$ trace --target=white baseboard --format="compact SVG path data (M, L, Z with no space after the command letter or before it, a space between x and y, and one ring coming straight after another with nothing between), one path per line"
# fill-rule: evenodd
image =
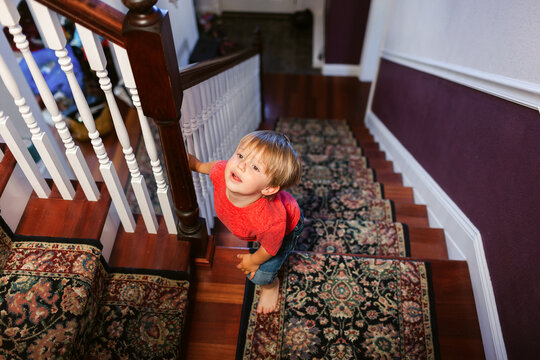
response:
M349 76L358 77L360 73L360 65L334 64L324 64L322 68L322 74L326 76Z
M481 235L478 230L452 200L372 111L368 110L365 122L375 139L380 144L381 150L385 151L388 159L393 161L396 172L401 172L405 185L414 187L415 199L427 205L430 225L444 229L450 259L467 261L469 269L479 321L486 359L507 359L506 351L501 329L489 271L485 257Z

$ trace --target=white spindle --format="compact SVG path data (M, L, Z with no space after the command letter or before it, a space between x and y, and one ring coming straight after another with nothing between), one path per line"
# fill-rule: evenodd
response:
M199 127L196 115L193 109L193 98L191 92L187 91L184 94L184 98L182 106L182 124L183 132L188 151L203 161L209 161L205 143L201 136L203 129ZM211 186L208 176L194 172L193 171L192 175L200 209L202 215L206 220L208 231L213 227L214 212L213 207L213 199L210 188Z
M144 221L148 232L156 235L158 228L158 224L157 220L144 178L140 171L137 161L129 140L129 135L123 120L113 92L113 86L108 75L106 68L106 58L99 37L91 31L78 24L76 26L86 55L91 69L97 74L101 88L105 94L117 136L122 147L127 166L131 174L131 183Z
M0 76L15 102L21 115L32 135L31 139L45 165L63 198L69 200L73 199L75 191L63 166L58 156L48 135L40 129L28 105L26 105L26 100L21 94L19 87L16 82L2 55L0 55Z
M133 103L137 110L144 142L146 150L150 159L153 173L157 186L157 192L158 198L162 212L169 234L177 234L177 230L176 226L177 222L173 209L171 196L169 188L166 182L162 167L158 155L156 146L148 120L142 109L131 67L127 53L125 49L113 43L113 51L118 61L125 86L129 91L131 95Z
M0 110L0 135L4 140L34 190L39 198L47 198L52 191L41 174L37 166L12 122L8 120L10 119Z
M22 28L19 23L20 16L12 0L0 0L0 23L8 28L18 49L20 50L27 64L38 89L42 100L50 114L61 139L64 143L66 156L88 200L96 202L99 196L99 191L97 187L82 153L79 147L75 145L68 128L59 110L56 102L30 50L26 36L22 32Z
M32 7L36 22L42 30L48 48L54 50L62 69L65 73L74 97L81 118L89 133L88 134L95 152L100 164L100 170L113 202L126 232L135 232L135 221L129 207L116 171L109 158L99 133L96 128L95 122L85 97L78 83L74 73L72 64L65 47L66 41L62 28L59 22L58 15L42 5L33 0L29 0L29 5Z

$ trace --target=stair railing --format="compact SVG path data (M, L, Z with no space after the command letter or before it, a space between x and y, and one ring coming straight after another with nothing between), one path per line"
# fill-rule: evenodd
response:
M263 114L261 87L260 32L253 48L215 60L203 62L179 73L168 13L154 7L156 0L125 0L124 4L131 10L125 15L97 0L28 0L36 21L41 29L47 47L54 51L70 85L81 118L87 130L95 153L100 163L99 168L125 232L135 232L135 222L115 169L104 146L88 104L75 76L58 14L76 23L91 68L96 74L106 98L131 177L131 181L148 233L157 233L157 222L144 180L139 170L124 123L114 97L99 36L111 41L126 86L139 116L143 137L157 185L157 194L169 233L177 233L180 240L191 240L194 257L205 258L208 254L208 232L213 224L214 215L211 184L207 178L190 172L185 148L205 161L227 158L233 152L240 136L258 127ZM61 113L29 50L28 42L19 24L19 17L14 0L0 0L0 22L7 27L27 63L45 105L65 146L65 155L88 200L98 201L99 192L80 150L73 140ZM54 182L65 199L73 198L74 190L68 177L44 133L37 125L9 70L0 60L0 73L32 134L32 139ZM27 176L39 197L48 197L50 189L30 160L25 147L17 136L12 120L2 115L0 121L0 134L5 139L14 138L7 143L19 162L29 172ZM152 118L157 126L170 187L167 186L147 117ZM201 207L202 219L199 215L199 203Z
M200 63L180 72L183 89L184 99L181 110L183 115L181 119L182 129L187 150L205 162L226 159L232 155L241 137L247 133L256 129L261 122L262 104L260 81L261 74L260 47L260 31L256 30L253 47L219 58ZM209 231L213 226L215 211L213 205L213 189L208 176L193 172L193 180L202 215L206 220Z

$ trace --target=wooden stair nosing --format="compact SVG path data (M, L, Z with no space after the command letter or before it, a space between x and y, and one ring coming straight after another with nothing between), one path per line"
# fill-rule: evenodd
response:
M2 194L6 187L13 172L17 163L13 155L9 149L6 147L3 149L4 155L0 163L0 197Z
M126 233L122 226L119 228L109 261L109 265L113 267L127 267L145 269L178 271L189 272L190 265L191 249L191 244L187 241L178 240L177 235L168 233L164 218L158 215L158 222L159 226L157 234L148 234L141 214L135 214L136 228L134 233Z
M71 181L76 191L73 200L64 200L56 187L49 178L48 182L51 187L51 193L48 199L40 199L33 191L28 202L15 232L19 235L74 239L94 239L99 240L108 214L111 201L110 195L104 183L98 181L97 185L101 195L97 201L88 201L81 187L76 181Z
M448 259L448 256L444 232L444 229L432 228L414 227L408 226L409 241L411 253L411 256L416 257L443 259Z

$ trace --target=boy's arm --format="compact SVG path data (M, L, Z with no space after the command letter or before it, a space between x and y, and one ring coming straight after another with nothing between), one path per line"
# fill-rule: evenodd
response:
M204 174L209 174L212 167L219 161L208 162L204 163L199 160L194 156L193 155L188 153L188 157L189 165L191 170L194 171Z
M246 274L250 274L250 280L255 276L255 272L258 270L259 266L268 260L273 257L261 246L255 253L251 254L239 254L236 256L242 260L236 267Z

